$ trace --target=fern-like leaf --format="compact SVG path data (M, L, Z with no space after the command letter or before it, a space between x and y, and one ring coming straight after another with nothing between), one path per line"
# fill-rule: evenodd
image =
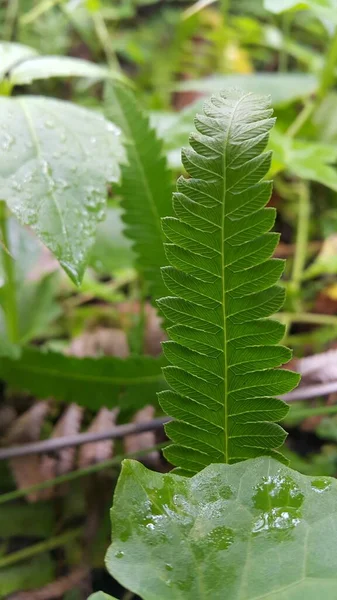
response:
M273 120L268 98L233 90L213 98L204 104L204 114L196 116L196 131L190 138L191 148L183 151L182 161L191 179L179 178L173 204L176 217L163 218L163 228L167 238L166 251L171 266L163 268L163 278L172 295L158 301L166 317L173 325L168 331L171 341L164 343L164 352L171 365L163 369L171 389L160 393L160 401L164 410L176 420L167 425L167 433L174 443L165 452L167 458L185 474L191 475L211 463L232 463L265 454L283 458L277 451L287 435L276 422L286 415L288 408L283 401L272 397L288 392L298 383L298 374L276 368L289 360L292 353L286 348L278 345L284 333L284 326L267 318L280 308L284 299L284 291L277 283L283 270L283 261L271 258L278 241L278 234L270 232L275 219L275 209L265 207L271 194L271 182L261 180L269 170L271 155L264 151Z
M144 114L131 90L120 84L115 83L107 85L105 96L106 115L110 116L123 132L126 143L128 162L122 169L122 182L119 190L122 198L123 220L126 226L125 233L132 241L137 260L138 267L148 285L149 293L153 302L167 292L159 269L167 263L163 244L164 240L161 224L162 217L172 214L172 204L171 197L172 193L171 174L167 166L162 149L162 142L156 137L156 133L150 126L148 117Z

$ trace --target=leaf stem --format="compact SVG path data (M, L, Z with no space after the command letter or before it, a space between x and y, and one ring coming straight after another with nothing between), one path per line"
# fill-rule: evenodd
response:
M83 528L79 528L73 529L39 543L27 547L16 552L13 552L0 558L0 569L28 559L42 553L67 544L77 538L82 534Z
M287 42L290 35L291 21L291 13L284 13L282 21L282 28L283 38L282 45L279 56L279 72L283 72L283 73L287 72L288 66L288 59Z
M299 201L298 208L297 229L295 250L292 273L291 279L289 283L289 289L295 300L295 307L296 312L299 312L301 307L300 305L299 298L301 283L305 266L309 234L310 206L309 183L302 181L299 186Z
M305 408L301 409L291 406L287 418L296 419L303 419L314 416L337 414L337 404L334 405Z
M45 0L34 6L31 10L30 10L24 14L20 17L20 25L26 25L30 24L36 20L45 13L47 12L55 6L62 3L65 0ZM11 2L13 0L10 0L10 4Z
M105 54L107 62L110 67L114 67L119 69L119 64L116 56L111 46L111 37L107 28L102 12L98 10L92 13L92 18L96 34L98 39L101 44Z
M59 485L97 472L105 469L117 466L126 458L139 458L168 445L168 441L149 448L125 455L119 455L107 460L57 477L25 488L19 489L0 495L0 504L3 504L35 492Z
M5 20L3 32L3 40L7 41L11 41L14 39L14 35L19 9L19 0L10 0L7 5L5 16Z
M283 321L287 321L291 320L297 323L304 323L337 327L337 316L320 314L308 313L298 313L280 312L273 316L276 318Z
M0 201L0 230L3 244L8 251L2 249L2 263L5 276L4 295L4 311L6 319L7 334L10 341L14 344L19 341L18 312L17 308L16 287L14 260L10 254L8 228L7 211L7 207L5 201Z
M335 78L335 66L337 62L337 26L336 28L326 55L325 62L320 75L320 82L317 96L320 101L325 97L327 93L333 85Z
M297 116L286 132L287 136L292 138L296 136L302 128L306 121L309 119L313 112L315 107L316 107L316 103L314 99L308 98L304 104L302 109Z

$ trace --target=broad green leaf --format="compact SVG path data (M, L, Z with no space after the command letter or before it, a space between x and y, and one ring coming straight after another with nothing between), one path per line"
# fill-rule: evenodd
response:
M235 75L217 75L197 80L188 80L179 84L176 89L180 91L194 91L209 94L220 91L227 88L234 87L250 92L269 95L270 93L273 105L285 104L310 95L317 89L317 78L312 74L294 73L257 73L249 75L233 74Z
M51 582L55 579L54 566L54 562L49 555L45 553L35 557L30 560L24 561L9 567L4 568L0 570L0 598L8 598L13 592L25 590L26 591L39 588Z
M191 148L183 150L182 161L191 179L179 178L173 202L176 217L163 218L163 229L167 238L166 251L170 266L162 269L163 278L170 294L158 301L164 316L174 325L167 330L171 341L163 343L165 356L172 365L164 368L164 375L173 391L166 390L159 395L162 408L177 421L168 424L166 431L175 444L164 451L168 460L190 475L211 463L224 462L231 463L266 454L281 456L276 451L284 442L285 432L276 422L286 415L288 407L273 396L285 393L296 385L299 375L275 368L287 362L292 354L286 347L276 345L283 337L284 327L277 322L266 319L283 305L284 291L277 285L283 269L283 261L271 258L278 241L278 235L270 232L275 220L275 209L265 208L271 193L271 182L261 180L270 169L271 153L263 153L274 121L268 98L234 90L230 90L205 102L203 114L197 115L195 122L197 132L190 135Z
M264 457L233 465L212 465L190 479L170 474L161 474L150 471L135 461L124 461L121 475L117 485L111 514L112 524L112 543L106 557L107 568L113 577L144 600L263 600L318 600L335 600L337 592L337 482L334 478L305 476L282 465L277 461Z
M107 68L85 60L71 57L57 56L38 56L31 59L22 61L16 66L11 69L10 75L10 79L13 85L19 85L30 84L35 80L56 77L87 77L95 79L101 79L112 75Z
M18 308L19 312L19 321L20 343L27 343L32 340L41 336L45 335L49 325L63 313L61 307L56 301L56 297L59 290L59 274L54 272L46 275L38 281L28 282L19 288Z
M137 260L137 264L148 284L151 297L153 301L165 293L166 289L161 276L160 269L166 262L160 218L172 213L171 190L171 176L162 153L162 144L156 137L155 133L149 124L148 119L139 107L133 93L128 89L120 85L109 85L106 90L105 115L120 127L127 141L128 165L122 166L122 180L120 190L122 198L123 219L126 226L125 233L132 241Z
M61 308L56 300L59 284L58 279L58 273L53 272L46 275L33 278L34 267L37 263L42 251L42 246L32 233L18 223L15 218L7 218L7 226L9 234L9 245L14 268L16 284L16 296L18 315L18 343L21 345L39 336L45 336L49 326L61 313ZM16 358L20 353L20 347L9 342L4 314L1 308L0 313L0 355ZM2 260L0 260L0 305L4 310L6 306L5 295L6 286ZM2 250L1 257L5 256Z
M120 208L114 207L108 207L105 220L98 225L97 230L96 240L90 256L90 264L98 273L107 274L114 274L118 271L125 269L132 268L134 263L135 257L131 247L131 242L123 233L123 226Z
M114 597L113 597L110 595L100 591L98 592L96 592L90 595L87 600L118 600Z
M20 358L15 360L0 357L0 377L17 389L26 390L40 398L51 396L67 402L73 402L96 410L103 406L111 407L118 406L125 408L137 408L156 401L156 392L164 387L161 371L163 360L150 357L132 357L125 359L110 357L80 359L53 352L47 352L32 348L24 348Z
M41 240L55 255L64 269L77 285L81 282L90 251L95 239L97 223L104 218L106 198L106 183L118 181L120 174L119 163L124 160L124 151L119 136L119 130L99 114L63 101L40 97L26 96L11 98L0 97L0 183L1 195L21 224L30 226Z
M337 0L264 0L265 8L272 13L279 14L285 11L292 10L310 10L326 25L328 25L328 29L332 28L330 24L337 25Z
M329 236L325 239L321 248L318 254L313 261L304 272L303 277L305 279L315 278L324 275L333 275L337 273L337 235L334 234Z
M37 51L30 47L21 44L8 42L0 42L0 82L4 77L13 67L13 66L18 64L22 61L38 55Z
M336 146L322 143L295 140L275 129L271 136L270 143L270 147L273 151L273 161L271 173L274 174L279 171L284 169L288 170L299 177L307 180L316 181L336 191L337 191L337 173L336 168L330 165L335 164L337 157L337 150Z
M315 112L312 120L316 127L316 134L319 140L327 143L336 144L337 140L337 92L331 92L326 95Z

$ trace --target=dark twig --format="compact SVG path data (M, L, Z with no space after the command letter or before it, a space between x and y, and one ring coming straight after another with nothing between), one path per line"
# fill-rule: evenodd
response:
M119 439L131 434L137 434L158 429L171 420L169 417L160 417L144 423L120 425L109 430L98 433L82 433L71 436L46 440L37 442L0 449L0 460L5 460L22 456L54 452L67 447L79 446L91 442L96 442L108 439ZM300 387L289 393L278 397L287 402L292 402L329 394L337 391L337 381L333 381L329 383Z
M72 447L82 445L91 442L96 442L108 439L119 439L131 434L137 434L147 431L159 429L171 419L168 417L160 417L145 423L119 425L110 430L97 433L83 433L26 444L0 449L0 460L4 460L23 456L53 452L57 451L66 447Z

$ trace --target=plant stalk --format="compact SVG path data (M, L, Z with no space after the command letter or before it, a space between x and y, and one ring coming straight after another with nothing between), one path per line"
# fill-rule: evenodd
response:
M335 69L337 61L337 28L336 28L329 47L327 53L325 61L320 77L320 82L317 96L319 101L321 101L325 97L327 93L333 85L335 78Z
M291 21L291 14L285 13L283 16L282 28L283 36L283 40L282 45L279 56L279 72L283 72L283 73L287 72L288 68L288 60L287 41L290 35Z
M35 492L59 485L87 476L105 469L116 467L125 459L130 458L141 458L156 450L159 450L167 446L168 442L163 442L147 449L143 449L131 454L116 456L110 459L89 466L48 480L28 487L19 489L0 495L0 504L3 504Z
M4 295L4 309L8 339L14 344L18 343L19 339L18 313L16 293L16 284L14 260L10 253L9 237L8 232L7 207L5 201L0 201L0 230L3 244L5 248L2 248L2 263L5 276Z
M300 307L299 297L302 279L305 266L309 234L310 210L310 203L309 186L307 182L302 182L299 186L299 199L297 225L297 229L295 250L292 273L291 279L289 283L289 290L295 298L295 308L296 312L300 312L301 305Z
M312 407L300 409L292 406L286 418L297 419L303 419L308 418L314 416L322 416L326 415L337 414L337 404L333 405L316 407Z
M25 548L16 552L13 552L0 558L0 569L28 559L42 553L67 544L80 536L84 529L81 527L65 532L62 534Z

